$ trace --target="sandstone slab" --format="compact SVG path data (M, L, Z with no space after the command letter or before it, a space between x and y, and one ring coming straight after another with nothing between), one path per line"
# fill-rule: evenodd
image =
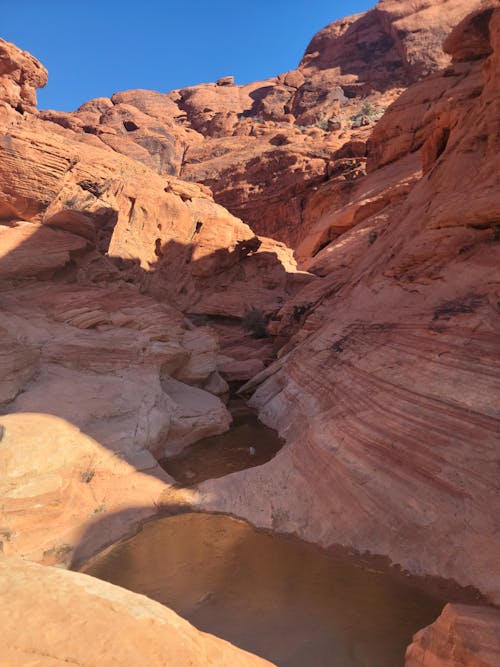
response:
M28 563L19 559L0 559L0 582L2 641L0 660L11 667L55 667L64 663L71 663L89 667L98 664L102 666L144 664L153 667L166 667L171 664L180 667L204 666L211 664L227 667L264 667L272 664L237 648L225 641L199 631L172 611L155 601L83 574Z

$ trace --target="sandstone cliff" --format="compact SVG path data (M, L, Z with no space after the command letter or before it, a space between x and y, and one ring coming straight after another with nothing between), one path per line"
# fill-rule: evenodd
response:
M314 37L297 69L267 80L235 86L231 78L166 93L140 90L127 91L86 103L75 113L42 112L42 117L73 131L80 140L107 147L142 162L162 174L173 174L207 185L213 190L216 201L249 224L255 232L284 242L293 247L308 234L310 222L317 217L316 189L335 175L342 188L339 197L364 165L367 137L386 108L411 83L449 63L449 56L442 51L442 43L450 29L479 4L481 0L442 0L432 3L425 1L405 3L381 0L373 10L334 22L322 30Z
M35 109L35 88L46 82L46 72L35 59L3 40L0 44L0 280L0 408L2 412L0 431L0 593L4 612L0 663L12 665L53 665L68 661L80 664L222 664L233 665L270 664L195 629L163 606L90 578L3 557L14 555L43 564L69 567L137 529L146 518L156 515L173 481L158 465L155 457L174 452L201 437L227 430L231 418L222 400L229 388L218 371L219 343L214 329L196 326L183 315L225 317L237 323L258 297L263 313L275 312L308 276L297 272L290 250L269 239L256 237L251 229L214 202L208 188L159 175L141 163L95 144L75 140L75 133L41 119Z
M72 114L36 110L35 89L46 82L46 71L32 56L0 41L0 324L3 344L0 351L0 466L6 473L1 482L0 535L3 551L48 565L72 565L130 532L161 508L179 503L239 515L255 524L325 545L338 544L383 555L412 573L441 576L477 588L491 601L500 602L498 456L500 247L499 148L500 11L494 2L447 1L402 3L382 0L374 10L330 25L314 37L298 69L267 81L236 87L231 78L167 94L132 90L88 102ZM227 428L231 418L222 399L228 390L226 378L242 380L260 371L245 387L263 420L280 431L287 444L271 463L189 489L175 489L155 458ZM469 621L457 622L463 611L449 607L439 622L417 638L408 655L409 665L476 664L444 661L450 645L470 645ZM251 308L258 308L274 338L258 342L243 334L241 323ZM457 26L441 48L441 40L455 22ZM278 359L264 369L278 348ZM442 634L453 637L443 648Z
M223 318L244 339L240 318L257 303L263 316L276 312L309 276L297 271L290 249L279 243L255 236L251 229L214 202L208 188L157 174L142 163L98 145L75 140L75 133L43 120L26 107L25 100L34 101L34 86L45 83L45 71L35 60L9 43L1 42L2 63L13 64L0 71L0 90L5 90L0 141L0 326L3 342L0 357L0 406L9 416L4 419L3 465L10 471L4 487L0 526L9 539L4 541L4 551L42 559L45 552L60 554L60 563L70 560L82 523L92 522L94 513L112 516L121 503L113 490L117 477L131 472L108 457L100 470L100 446L151 478L151 485L139 482L144 497L137 512L117 522L109 535L104 528L95 548L130 531L139 519L155 513L159 492L170 480L153 458L174 452L202 437L226 431L231 419L222 399L229 387L218 371L219 343L214 329L192 324L195 317ZM34 469L24 470L33 450L49 467L55 453L43 435L53 428L63 433L57 442L75 442L75 452L53 476L42 465L38 480L28 480ZM36 527L36 508L42 506L50 514L53 503L61 506L41 542ZM78 451L86 440L74 427L94 439L97 448L81 470ZM62 499L76 481L75 509L69 512ZM96 476L88 487L77 481L87 471ZM42 415L31 419L32 429L24 428L26 413ZM251 354L259 353L258 341L247 340ZM226 367L234 373L233 358L225 352ZM48 421L47 414L68 421L66 432L62 421ZM101 472L107 481L97 490ZM264 367L261 361L249 371ZM81 498L87 494L90 507Z
M500 11L485 10L462 23L446 43L454 61L445 71L412 86L388 111L370 137L369 176L356 181L351 198L340 210L327 211L313 229L317 253L308 268L323 278L305 289L282 310L281 329L288 334L296 332L275 363L247 387L256 390L252 400L266 423L278 429L288 443L269 465L201 485L199 506L232 512L256 524L327 544L340 543L387 556L410 572L437 575L478 587L492 600L500 601L498 455L500 369L498 365L499 297L499 98Z

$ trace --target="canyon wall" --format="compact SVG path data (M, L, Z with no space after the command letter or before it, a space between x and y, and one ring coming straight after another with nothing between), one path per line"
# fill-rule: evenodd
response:
M42 111L42 117L74 132L79 140L106 147L140 161L161 174L172 174L209 186L213 191L215 200L252 227L255 232L295 246L308 235L310 225L317 217L324 199L316 193L319 187L335 178L337 206L349 195L351 181L364 169L367 138L387 107L412 83L449 63L449 56L443 52L442 43L450 29L479 4L481 0L441 0L437 2L397 2L382 0L373 10L333 22L313 37L298 68L266 80L237 86L229 75L216 83L208 83L166 93L141 90L126 91L87 102L74 113ZM329 206L333 203L331 189L328 195Z
M500 368L498 363L500 274L499 269L499 134L500 10L486 9L458 26L445 44L453 60L445 70L411 86L378 122L369 142L368 175L355 183L351 200L339 210L326 211L311 233L327 242L307 267L321 277L284 307L278 328L292 336L276 362L245 388L255 391L251 401L266 424L278 429L288 444L265 466L202 484L198 506L243 516L258 526L291 533L325 545L344 544L362 552L382 554L412 573L440 576L479 588L491 601L500 601L498 456ZM346 222L353 227L335 238Z
M297 270L291 251L282 244L256 236L250 228L214 202L208 188L158 174L139 162L102 146L75 140L75 133L42 119L33 106L35 86L46 82L46 72L36 60L13 45L1 41L0 90L6 91L0 110L0 327L3 335L0 356L0 402L3 418L2 464L9 472L2 479L1 527L5 553L27 556L36 560L70 563L82 524L109 517L89 552L121 536L146 517L156 513L160 495L171 479L158 467L155 456L174 453L199 438L227 431L231 417L222 400L229 388L218 369L219 343L214 329L193 324L194 318L226 318L243 338L242 318L257 303L263 317L275 312L310 276ZM137 497L137 511L121 518L114 513L134 503ZM42 540L38 522L39 510L48 512ZM67 439L68 450L59 465L55 442L63 449ZM130 483L138 491L124 496L116 490ZM234 359L226 354L223 359L231 373ZM46 436L52 429L60 435L52 440ZM63 499L68 492L75 502Z
M99 549L135 531L147 517L188 507L239 515L256 525L328 546L337 544L383 556L411 573L444 577L479 589L489 601L500 602L498 485L500 277L499 117L500 11L494 2L382 2L372 11L333 23L315 36L298 68L268 81L236 86L231 78L170 93L128 91L90 101L73 113L36 110L35 90L46 83L47 72L32 56L0 40L0 410L0 467L0 539L3 555L73 568ZM224 402L230 379L245 380L257 373L243 388L263 420L285 437L286 445L269 464L181 490L157 464L157 458L227 429L231 419ZM431 661L432 645L442 654L441 635L456 627L461 610L451 609L408 650L409 665L463 664ZM259 342L241 328L247 314L255 312L266 322L270 336ZM20 582L35 580L19 569ZM458 22L442 49L442 37Z
M141 163L102 146L75 140L75 133L42 119L35 108L35 89L47 81L46 71L32 56L0 40L0 327L2 335L0 354L0 593L3 602L1 663L12 665L98 664L199 665L264 665L271 664L199 631L160 604L89 577L49 567L73 567L107 545L135 532L146 519L156 515L173 481L158 465L156 457L171 453L204 436L225 431L232 419L223 401L229 387L218 371L219 343L214 329L196 325L184 315L225 317L238 323L257 294L264 313L277 310L308 276L297 271L291 252L282 244L256 236L250 228L214 202L207 188L160 175Z

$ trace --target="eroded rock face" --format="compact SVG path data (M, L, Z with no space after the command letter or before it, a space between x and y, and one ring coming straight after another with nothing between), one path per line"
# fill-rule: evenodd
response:
M0 118L4 121L7 117L13 116L12 109L20 114L36 112L36 89L46 86L48 78L46 69L30 54L21 50L13 44L0 38Z
M449 604L435 623L416 634L411 646L407 649L405 667L494 667L500 663L500 613L498 609Z
M237 648L225 641L199 631L166 607L145 597L82 574L49 567L43 567L17 559L0 559L0 592L3 602L0 613L2 633L1 661L13 667L20 667L29 664L50 667L68 662L80 665L130 665L143 663L155 667L174 665L181 667L216 665L223 667L259 667L272 666L269 662Z
M288 444L267 466L201 485L200 505L240 515L261 526L295 534L323 544L345 543L359 550L382 554L414 573L437 575L478 587L490 600L500 601L499 540L498 448L500 371L498 357L500 273L498 224L500 201L498 195L499 149L498 116L500 13L496 10L488 21L491 55L485 58L483 47L473 60L457 63L438 77L411 87L389 111L374 132L371 173L347 194L342 210L327 211L318 224L315 246L325 244L308 267L322 277L285 305L279 327L295 334L278 359L247 387L257 389L251 401L267 424L279 430ZM351 229L336 237L343 225Z
M367 138L388 105L411 83L449 63L450 57L442 50L442 42L452 26L481 4L480 0L443 0L438 3L381 1L373 10L331 23L314 37L297 69L267 80L239 86L228 76L215 83L200 85L163 94L155 91L134 90L117 93L110 99L91 100L74 113L42 112L41 117L72 132L79 141L110 148L145 164L158 172L206 184L213 190L216 201L249 224L256 233L279 240L295 248L308 233L317 199L317 190L332 179L346 188L364 167Z
M39 462L40 474L15 467L2 492L2 522L7 536L5 551L38 560L68 564L83 528L99 514L98 528L84 542L92 547L88 553L131 532L143 518L154 515L171 480L156 465L156 458L175 453L200 438L225 432L232 420L223 400L229 389L218 369L220 355L219 340L213 328L193 324L195 318L219 317L244 334L240 323L247 310L257 306L264 319L279 311L286 299L311 277L298 272L290 250L282 244L256 236L250 228L213 201L209 188L158 174L140 161L110 150L92 134L79 141L75 130L11 108L12 114L3 122L0 143L0 327L3 333L0 360L0 407L3 417L5 466L10 466L14 450ZM22 80L34 81L32 59L10 45L11 60L20 63ZM84 105L82 114L108 114L118 122L112 102L100 99ZM70 443L59 471L53 446L64 449L65 438ZM161 113L156 96L145 97L145 108ZM124 491L130 483L139 493ZM53 475L42 463L58 469ZM38 521L45 533L33 528ZM122 507L137 508L121 514ZM113 488L121 489L120 501ZM83 471L79 461L87 460Z
M8 471L2 492L2 537L4 551L47 563L68 564L129 533L159 507L170 509L177 503L239 515L258 525L327 545L337 543L386 556L413 573L442 576L479 588L491 601L500 601L498 459L499 207L499 137L500 15L489 6L461 24L446 42L451 65L405 91L373 129L369 118L346 132L338 113L356 111L364 94L371 105L393 100L402 88L388 88L388 70L399 87L444 62L432 24L437 11L427 3L380 3L376 10L327 29L297 71L243 87L209 84L167 94L132 91L89 102L74 114L43 113L41 118L7 103L0 146L0 323L4 344L0 362L2 412L0 457ZM174 489L153 458L228 427L229 415L218 397L228 390L218 368L233 382L258 372L246 387L265 422L278 429L288 442L272 462L186 491ZM299 272L287 246L259 235L213 200L208 186L180 181L174 173L220 187L217 198L230 197L233 210L252 211L263 227L292 241L307 273ZM233 330L255 308L283 346L276 362L263 369L273 352L266 343L265 355ZM339 82L344 57L357 68L370 44L383 55L381 69L358 70ZM460 20L466 4L450 0L439 5L440 15ZM227 347L221 355L213 329L193 324L216 316ZM414 55L430 34L426 58ZM415 35L416 19L430 30ZM302 130L295 122L324 124Z
M52 273L72 261L77 279L95 282L106 278L131 281L152 293L192 313L240 317L246 309L261 302L260 308L267 313L278 310L284 299L305 277L298 274L291 252L282 244L256 237L251 229L214 202L208 188L157 175L136 161L72 140L66 136L47 131L48 123L31 120L28 126L24 123L9 129L0 148L0 214L4 224L2 239L5 250L0 275L9 277ZM205 302L207 292L218 301L216 305ZM37 257L39 243L47 246L41 257Z
M2 290L0 294L2 309L0 320L11 337L30 359L36 359L36 370L23 358L13 364L20 367L15 386L4 408L10 412L39 412L57 415L71 422L112 450L131 455L142 451L175 452L184 445L210 434L223 432L229 425L230 417L219 398L203 390L208 387L215 393L225 394L227 387L218 375L216 366L217 346L209 329L197 330L198 348L189 344L180 313L140 294L134 287L126 284L104 288L47 283ZM180 376L187 387L174 379ZM28 365L23 374L23 362Z

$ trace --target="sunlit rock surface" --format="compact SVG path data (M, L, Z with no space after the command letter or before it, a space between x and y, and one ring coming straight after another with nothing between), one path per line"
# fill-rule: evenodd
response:
M409 85L425 75L447 65L451 58L442 50L442 42L452 27L468 13L481 5L480 0L441 0L437 3L382 0L372 10L333 22L315 35L296 69L266 80L236 86L229 76L224 82L208 83L169 92L130 90L87 102L74 113L44 111L41 116L51 123L69 129L81 141L103 146L142 162L161 174L173 174L189 180L204 183L213 189L216 200L250 225L255 232L284 242L293 247L307 234L311 218L307 210L318 188L336 174L346 187L364 163L369 134L387 107Z
M30 108L19 108L20 100L33 99L35 86L45 84L44 70L32 57L6 42L0 42L7 69L1 72L6 115L1 117L0 154L0 328L3 334L0 355L0 422L5 438L4 465L10 467L14 454L30 468L27 472L16 468L5 482L0 527L9 537L3 550L38 560L68 564L83 527L99 517L99 524L86 547L89 552L132 532L141 520L156 513L159 497L172 480L157 467L155 458L175 453L196 440L226 431L232 419L223 401L230 389L218 370L219 357L224 357L231 377L231 365L237 362L237 348L230 348L231 356L221 354L217 333L210 326L195 326L192 317L227 319L245 337L241 322L247 311L257 306L264 319L279 309L288 297L313 277L298 271L290 250L283 244L255 236L252 229L214 202L209 188L156 173L141 162L106 148L102 142L77 141L74 131L40 118ZM55 441L65 464L48 496L42 484L53 463ZM35 490L29 501L5 500L29 479ZM87 113L110 108L101 100L87 104ZM87 446L99 452L93 464ZM35 450L39 468L29 462ZM108 527L105 518L119 512ZM108 475L110 465L121 469Z
M408 649L406 655L405 667L494 667L500 663L500 613L498 609L449 604L435 623L416 634L413 643Z
M199 631L166 607L145 597L82 574L49 567L44 567L17 559L0 559L0 581L2 642L0 658L3 664L13 667L32 665L43 667L55 667L62 664L95 665L106 666L143 664L153 667L172 665L183 667L204 667L211 664L223 667L270 667L271 663L239 649L225 641Z

